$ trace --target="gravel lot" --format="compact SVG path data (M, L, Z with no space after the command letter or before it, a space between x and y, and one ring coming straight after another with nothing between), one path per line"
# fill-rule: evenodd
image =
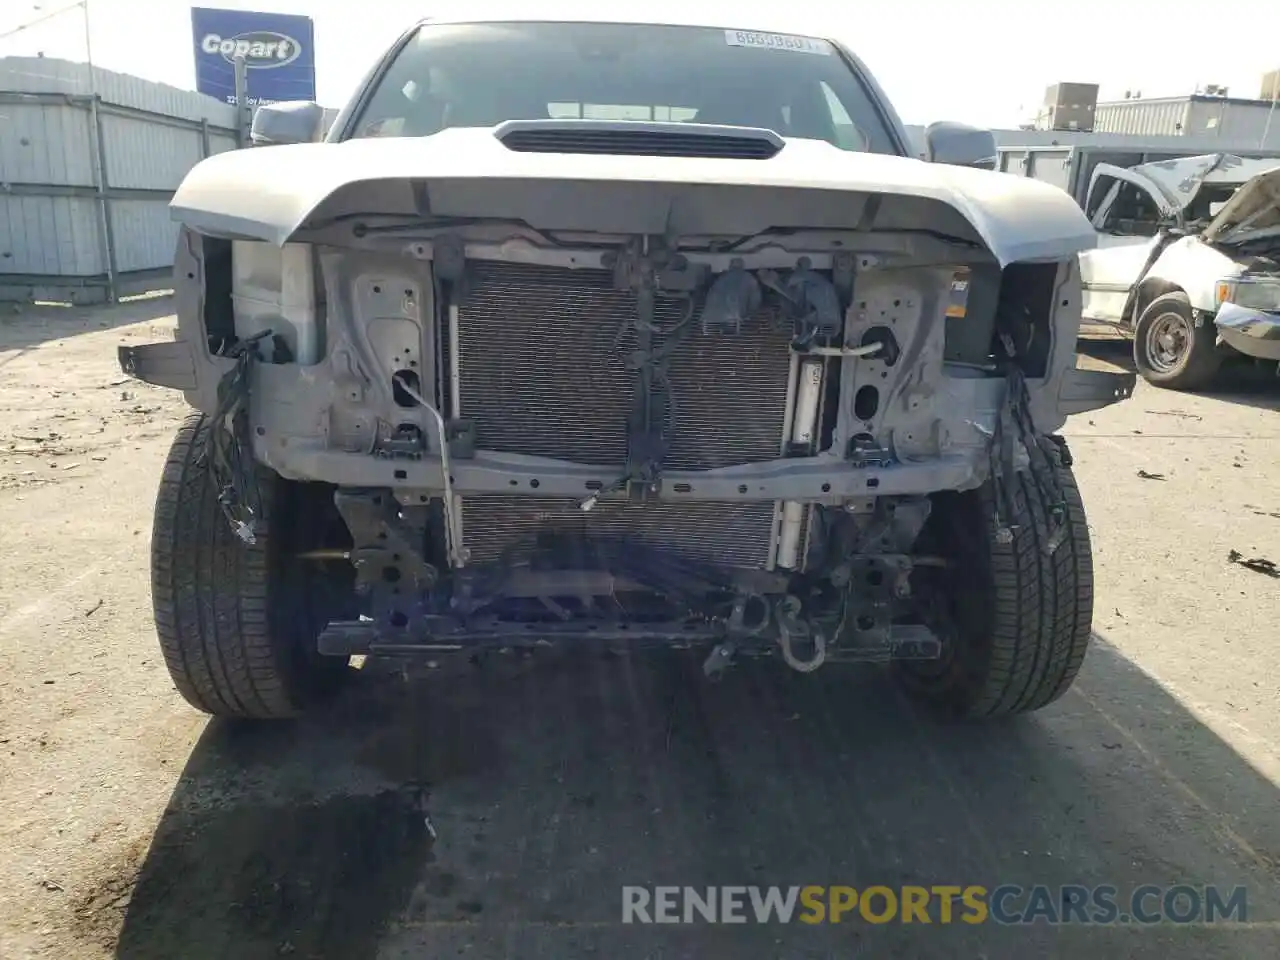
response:
M157 339L173 326L165 298L96 310L32 308L0 316L0 633L0 958L494 957L912 957L1269 958L1280 956L1280 675L1276 654L1280 580L1228 561L1229 553L1280 560L1280 384L1250 381L1229 395L1184 396L1141 387L1131 402L1073 419L1068 430L1094 534L1097 573L1096 642L1074 691L1037 716L991 727L940 727L909 708L876 669L802 677L757 665L709 687L688 657L504 660L479 668L450 662L409 672L376 662L328 716L259 730L205 721L173 693L155 644L149 609L147 558L151 506L162 458L183 408L179 397L122 379L115 366L115 344ZM1004 928L995 926L649 927L619 924L622 884L1115 884L1247 884L1248 924ZM1123 358L1123 348L1099 348L1103 360Z

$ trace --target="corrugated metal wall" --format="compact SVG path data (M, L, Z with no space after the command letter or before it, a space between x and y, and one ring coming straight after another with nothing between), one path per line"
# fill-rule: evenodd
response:
M169 219L167 203L184 176L202 157L236 147L235 109L202 95L95 68L98 122L95 128L87 66L44 58L0 58L0 299L50 298L89 302L164 285L173 257L177 228ZM104 175L99 182L96 157Z
M1176 136L1188 133L1187 120L1189 101L1182 99L1176 100L1129 101L1098 104L1095 113L1095 131L1147 136Z
M1270 103L1198 95L1184 98L1146 101L1137 100L1098 104L1095 129L1112 133L1149 136L1176 135L1199 141L1219 141L1234 146L1245 145L1257 149L1280 149L1280 106L1273 110Z

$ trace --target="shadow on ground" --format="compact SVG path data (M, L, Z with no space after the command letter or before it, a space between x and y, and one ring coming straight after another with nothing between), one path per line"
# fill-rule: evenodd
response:
M49 341L104 329L112 329L137 323L154 321L171 316L175 312L174 299L171 295L161 294L136 298L112 305L89 307L0 303L0 351L26 351ZM0 357L0 365L12 360L12 357Z
M914 957L1268 958L1280 955L1277 789L1155 683L1100 640L1075 691L1040 715L993 726L940 726L905 704L879 670L797 676L770 664L742 666L720 685L707 685L689 657L498 659L480 667L458 662L402 678L391 664L369 671L326 717L262 730L213 723L194 750L137 875L116 948L119 958L536 957L786 958L869 955ZM1247 885L1250 925L1138 927L871 926L860 920L835 926L652 927L619 923L624 884L885 884L1114 884L1124 892L1141 883ZM100 938L92 896L79 909L81 934Z
M1195 393L1233 403L1272 410L1280 410L1280 379L1275 362L1260 363L1246 357L1238 356L1226 360L1211 386ZM1096 363L1136 373L1132 355L1132 344L1126 339L1080 339L1077 346L1077 353Z

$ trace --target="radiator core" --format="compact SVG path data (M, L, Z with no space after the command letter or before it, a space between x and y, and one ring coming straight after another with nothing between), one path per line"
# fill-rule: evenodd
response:
M628 421L636 385L636 375L626 364L635 343L636 297L615 287L610 271L472 262L466 292L459 305L457 334L460 410L454 414L474 422L478 449L552 457L616 470L619 477L625 469ZM666 366L670 405L669 446L663 468L698 471L778 457L787 400L790 327L764 309L737 335L703 333L695 310ZM463 532L472 563L497 559L507 547L549 526L558 529L569 523L587 534L624 535L686 555L738 566L765 566L771 556L775 509L772 502L729 503L671 502L640 504L603 502L585 515L572 502L518 497L467 497L463 505ZM655 320L661 330L671 330L689 314L684 300L658 297Z

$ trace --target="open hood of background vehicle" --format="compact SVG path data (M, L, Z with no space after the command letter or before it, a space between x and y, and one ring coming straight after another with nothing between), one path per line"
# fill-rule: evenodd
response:
M1192 203L1202 187L1207 184L1231 186L1243 185L1256 176L1280 166L1280 158L1248 159L1229 154L1216 153L1152 162L1135 166L1130 169L1152 182L1166 195L1176 209L1184 209Z
M199 232L284 244L299 230L337 218L365 215L518 218L539 229L680 235L748 235L772 228L798 227L880 231L927 232L983 244L1002 266L1017 261L1060 259L1096 245L1096 235L1076 203L1058 188L1026 178L899 157L847 152L820 141L788 140L768 159L526 151L507 147L492 128L456 128L427 137L371 139L230 151L205 159L190 172L171 201L172 217ZM683 135L698 136L698 125L682 123Z
M1255 176L1237 190L1213 219L1203 234L1204 240L1229 244L1280 233L1280 161L1273 161L1272 169Z
M1205 185L1234 186L1238 188L1230 199L1214 217L1201 236L1211 242L1231 243L1258 236L1258 231L1274 232L1280 225L1280 158L1245 159L1231 154L1209 154L1137 165L1131 169L1154 184L1168 199L1175 210L1186 210ZM1268 218L1269 210L1276 215Z

